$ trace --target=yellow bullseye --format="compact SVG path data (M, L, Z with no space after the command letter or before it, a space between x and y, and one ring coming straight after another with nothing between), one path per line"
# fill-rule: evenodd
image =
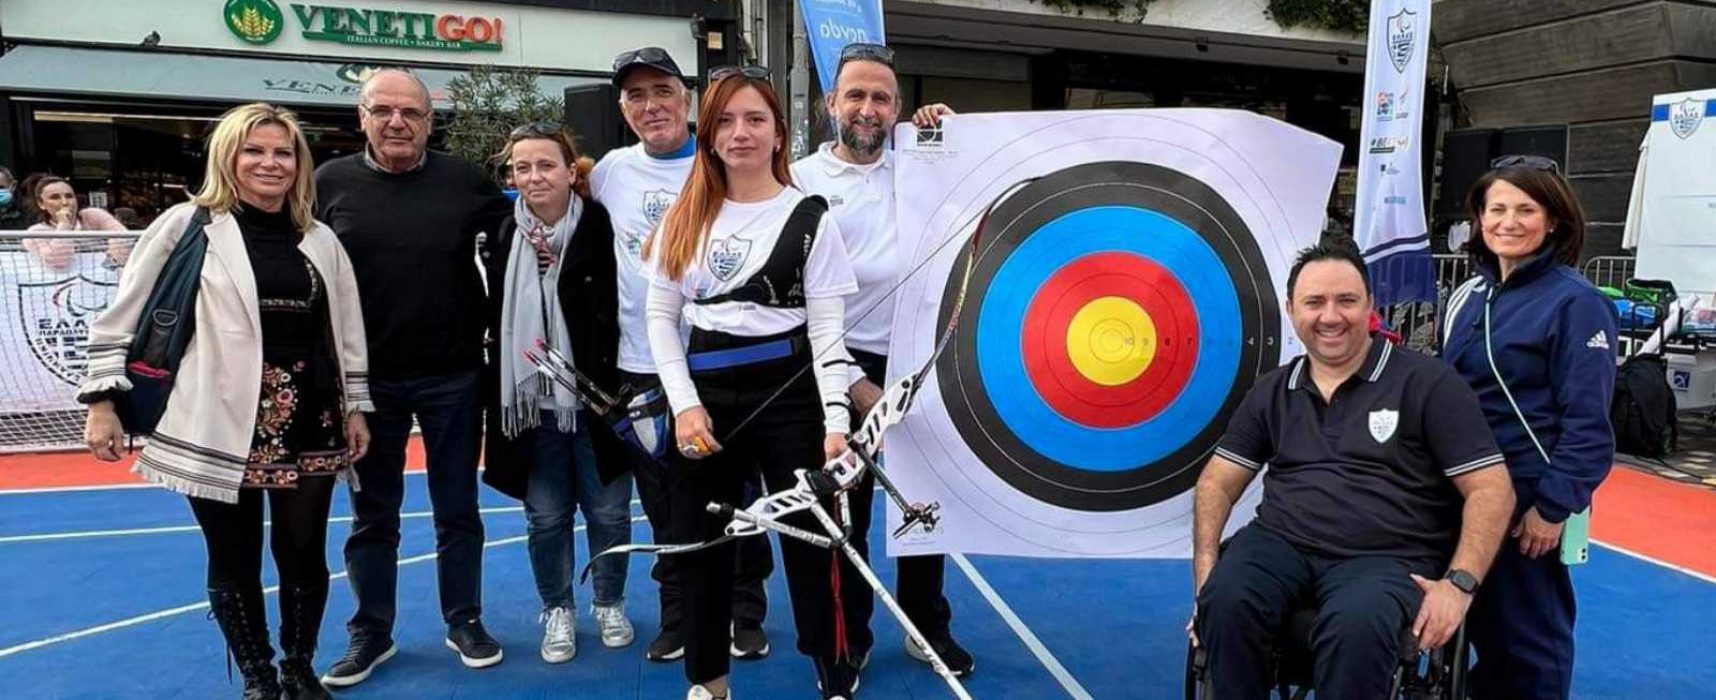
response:
M1074 314L1067 331L1067 351L1070 360L1079 373L1094 383L1104 386L1119 386L1135 380L1146 371L1154 358L1157 346L1156 328L1148 313L1134 301L1120 297L1110 296L1093 299Z

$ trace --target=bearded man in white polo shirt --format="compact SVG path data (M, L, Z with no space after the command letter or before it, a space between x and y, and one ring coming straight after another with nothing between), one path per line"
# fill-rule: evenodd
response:
M887 147L888 136L901 112L892 49L876 44L852 44L843 51L833 91L825 96L825 105L837 128L837 138L792 165L793 181L807 192L824 196L842 232L860 291L846 298L846 346L859 367L853 369L849 394L858 420L881 398L893 315L892 293L907 264L898 248L894 199L893 156ZM946 558L940 554L898 558L895 598L954 674L964 676L974 669L974 658L953 639L950 629L951 612L943 591ZM866 658L874 640L868 624L875 603L871 595L848 595L841 597L850 646L858 658ZM868 558L868 536L874 489L868 480L852 492L854 546ZM952 110L943 104L931 104L918 109L912 120L921 128L933 127ZM909 637L905 642L908 655L927 663L928 656ZM858 572L850 570L845 579L860 582Z

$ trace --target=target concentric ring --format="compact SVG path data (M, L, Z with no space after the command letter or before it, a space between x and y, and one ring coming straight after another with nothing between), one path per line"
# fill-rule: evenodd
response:
M1109 162L1072 166L1039 179L999 204L990 215L953 343L938 361L938 385L954 427L983 463L1009 485L1048 504L1081 511L1118 511L1153 505L1188 490L1245 390L1260 372L1279 364L1280 315L1267 266L1243 220L1212 188L1182 172L1145 163ZM1092 340L1091 356L1075 361L1074 321L1081 313L1109 321L1107 340ZM1140 316L1151 325L1156 343L1146 363L1125 347L1139 338ZM963 275L950 274L939 318L949 323ZM1108 356L1131 364L1114 371L1092 369L1098 341L1109 343ZM1091 312L1091 304L1101 299L1119 299Z

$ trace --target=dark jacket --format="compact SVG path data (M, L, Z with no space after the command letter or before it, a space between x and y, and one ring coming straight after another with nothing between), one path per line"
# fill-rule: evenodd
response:
M1616 366L1617 320L1613 305L1575 270L1545 255L1524 263L1502 284L1493 265L1480 267L1480 276L1461 285L1449 302L1450 318L1443 355L1476 391L1499 446L1503 451L1522 509L1534 505L1547 522L1558 522L1590 505L1593 493L1609 472L1616 447L1609 416ZM1486 348L1483 323L1486 305L1489 309L1494 372ZM1549 458L1547 465L1532 440L1533 432ZM1514 409L1513 401L1531 426L1529 434ZM1506 392L1496 378L1498 372L1506 383Z
M612 224L605 208L586 198L582 216L564 253L558 292L566 318L573 359L578 368L612 394L618 390L617 354L619 341L617 283ZM491 291L488 306L489 357L484 384L485 426L486 430L484 482L503 493L523 500L535 449L527 433L510 440L501 429L499 368L497 364L502 295L507 265L516 237L516 223L510 215L500 227L500 235L484 249L484 261ZM591 431L599 472L606 483L626 472L628 448L601 419L586 411L580 418L579 428Z

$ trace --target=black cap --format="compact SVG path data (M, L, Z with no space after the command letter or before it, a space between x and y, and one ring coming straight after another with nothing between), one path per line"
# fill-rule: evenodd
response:
M683 74L666 50L659 47L650 46L626 51L617 55L614 61L612 84L617 87L622 86L623 81L628 74L639 68L650 68L684 81Z

